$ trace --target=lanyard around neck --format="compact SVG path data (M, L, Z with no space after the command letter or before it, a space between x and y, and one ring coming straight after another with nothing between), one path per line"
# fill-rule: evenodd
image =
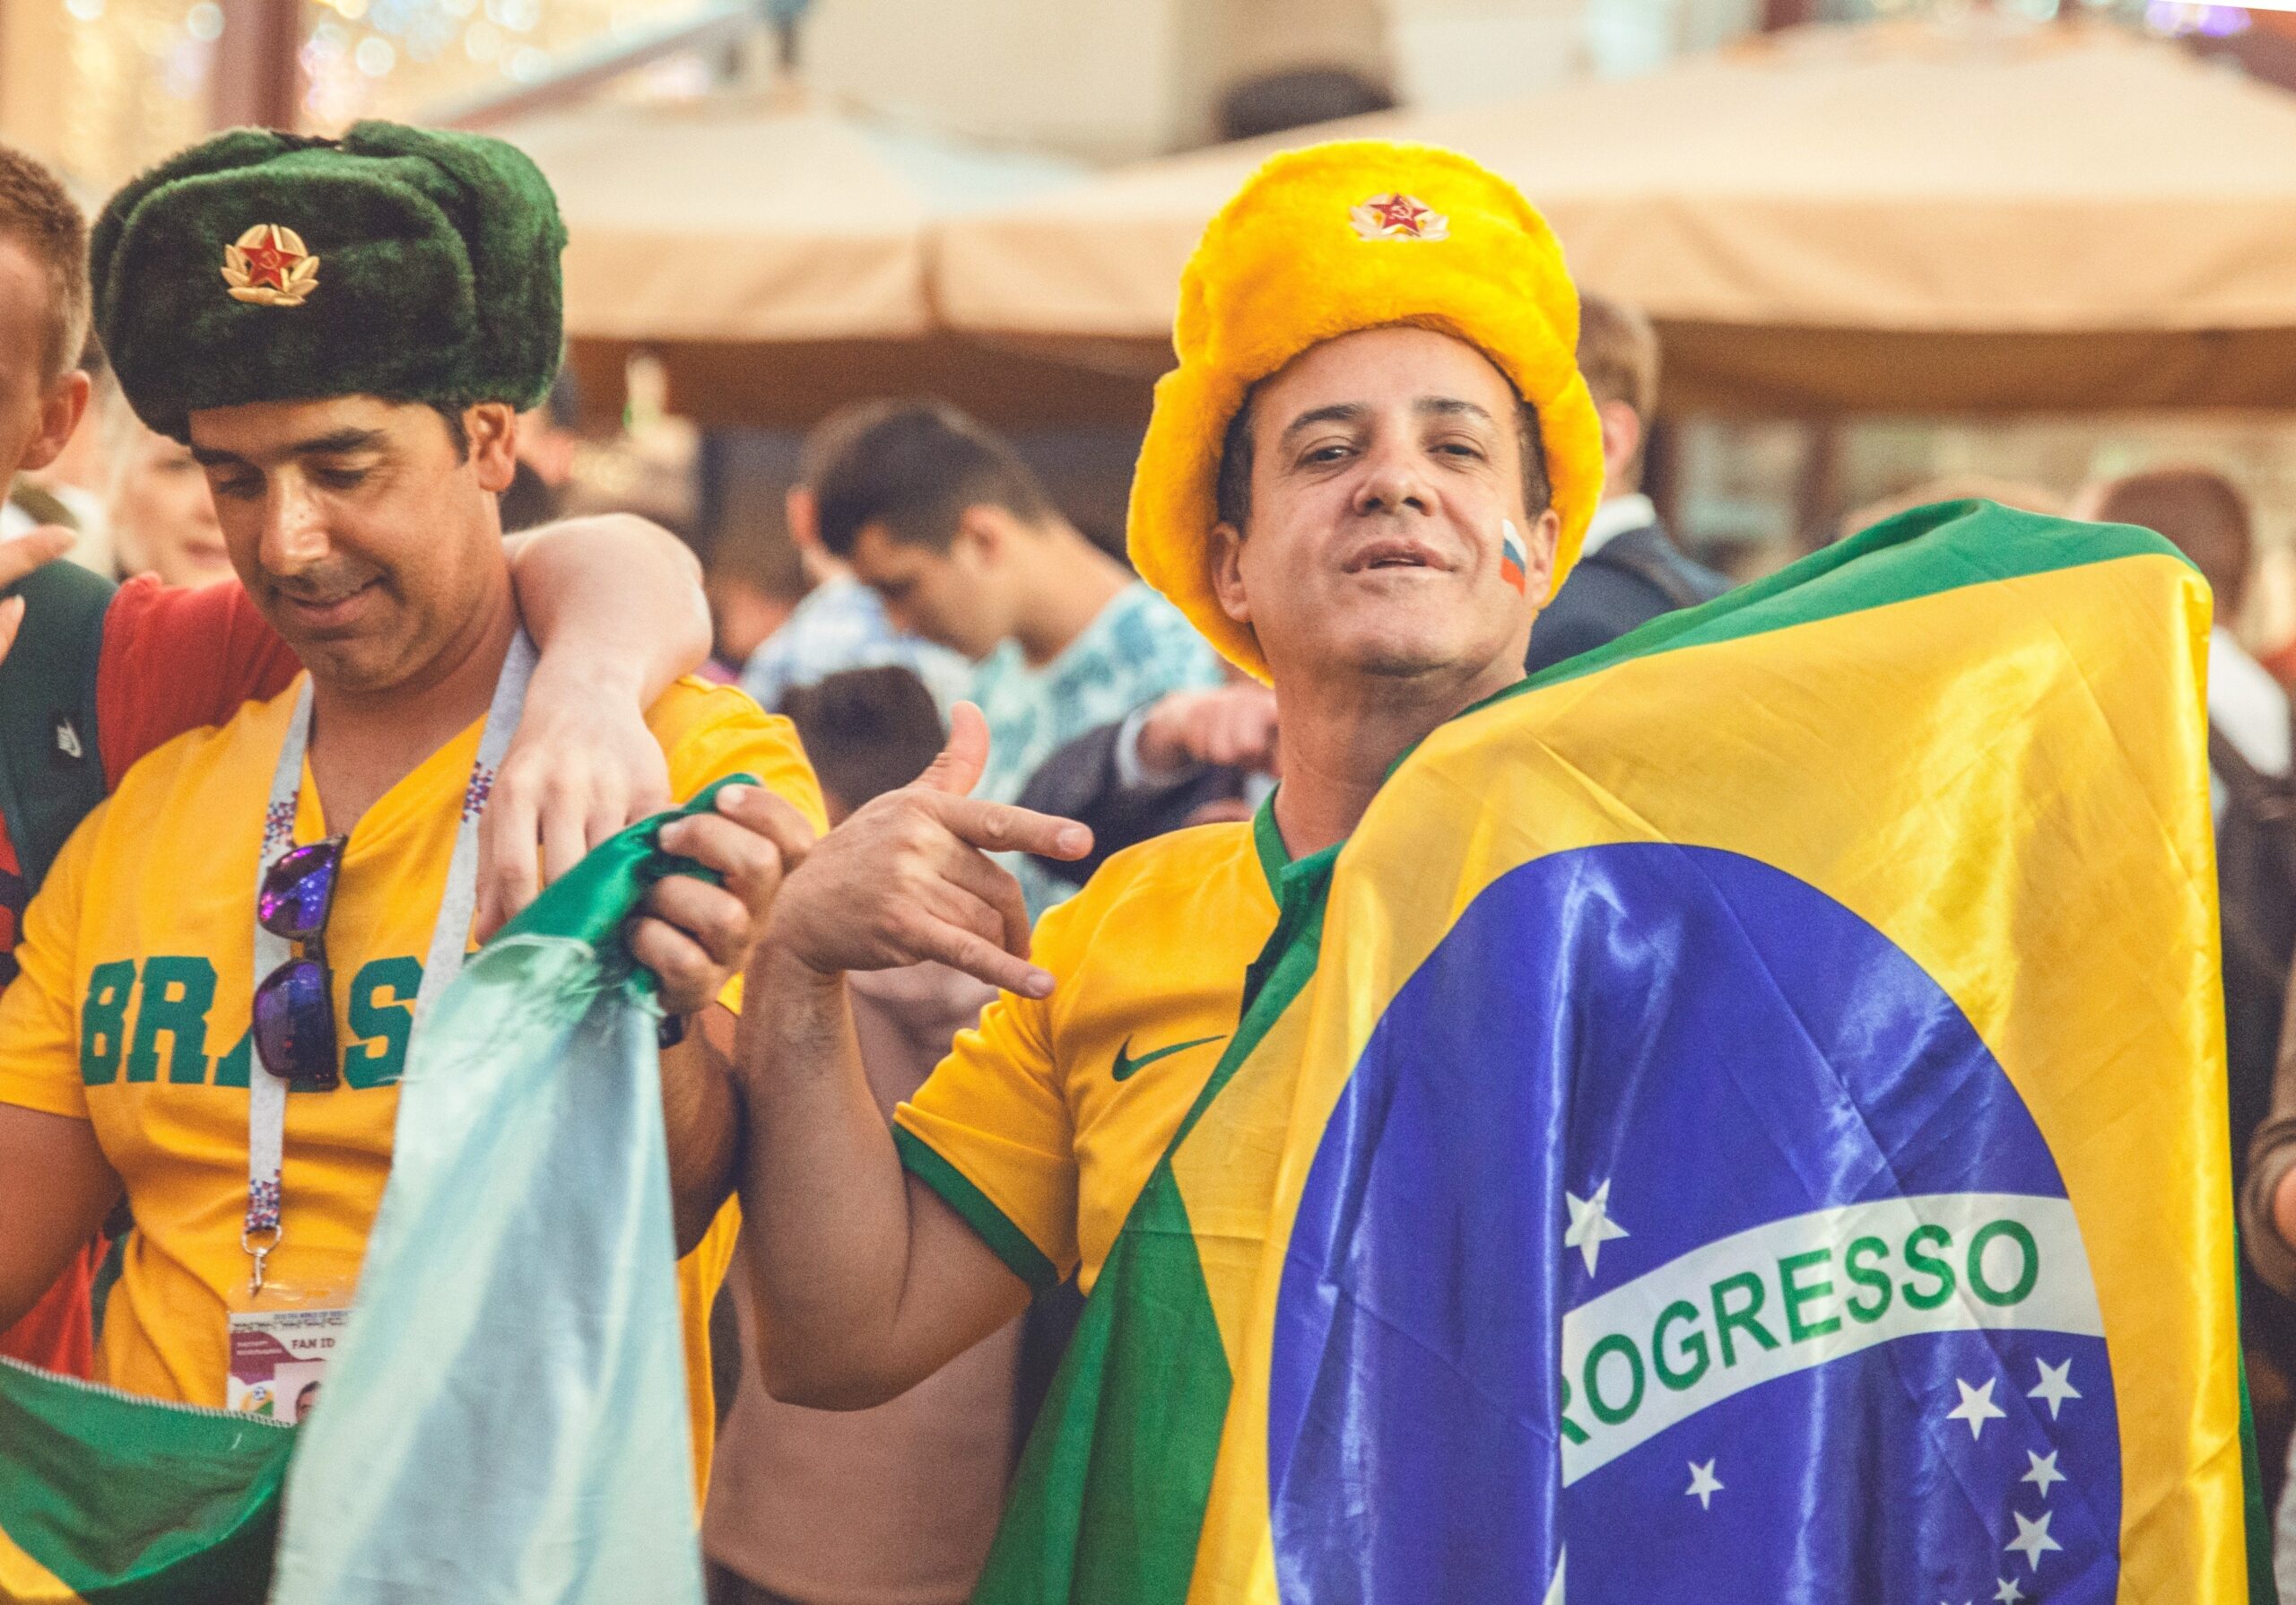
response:
M410 1043L463 963L476 903L478 852L477 823L517 723L537 653L522 628L513 637L492 697L461 809L443 893L414 1006ZM287 1084L263 1066L249 1040L248 1194L241 1242L253 1261L249 1293L262 1290L265 1260L282 1240L282 1176ZM313 685L305 676L279 756L265 815L256 879L257 899L272 865L292 848L295 821L312 720ZM293 956L288 940L264 929L258 920L254 926L252 987Z

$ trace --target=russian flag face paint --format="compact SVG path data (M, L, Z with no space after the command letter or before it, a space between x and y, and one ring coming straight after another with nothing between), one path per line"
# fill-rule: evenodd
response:
M1502 519L1501 533L1501 577L1507 583L1519 593L1527 592L1527 555L1519 537L1519 531L1510 519Z

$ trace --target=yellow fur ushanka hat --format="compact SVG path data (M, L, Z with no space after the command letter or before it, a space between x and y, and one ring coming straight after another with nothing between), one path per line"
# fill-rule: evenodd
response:
M1130 497L1129 550L1135 566L1234 664L1265 681L1268 671L1250 630L1226 616L1213 589L1209 560L1222 437L1250 388L1313 345L1347 333L1393 323L1423 327L1465 340L1484 353L1537 411L1560 535L1552 587L1559 587L1576 560L1604 482L1599 419L1576 362L1578 300L1546 221L1507 181L1458 153L1438 147L1384 141L1348 141L1280 153L1264 164L1209 223L1184 273L1173 339L1179 366L1160 379Z

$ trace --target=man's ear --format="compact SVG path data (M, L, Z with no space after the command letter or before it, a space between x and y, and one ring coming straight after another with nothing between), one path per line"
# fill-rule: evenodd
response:
M1210 568L1214 591L1222 610L1235 622L1248 626L1253 622L1240 566L1244 540L1242 532L1225 521L1215 525L1211 536Z
M509 488L516 476L518 416L515 409L504 402L482 402L466 408L463 414L464 428L469 442L470 455L482 489L499 493Z
M1622 400L1610 400L1597 404L1607 486L1617 493L1630 489L1627 472L1643 445L1646 425L1631 406Z
M804 484L792 485L785 493L784 504L787 527L793 545L801 552L821 548L817 500L813 489Z
M86 372L76 369L59 378L41 397L39 429L14 467L18 471L33 471L48 466L61 454L85 412L91 392L91 381Z
M973 556L985 563L992 563L1012 553L1015 530L1013 516L993 504L980 503L966 507L960 514L952 545L952 557L960 548L969 549Z
M1537 606L1543 608L1550 599L1561 528L1560 515L1551 506L1541 512L1534 521L1526 539L1526 594L1539 600Z

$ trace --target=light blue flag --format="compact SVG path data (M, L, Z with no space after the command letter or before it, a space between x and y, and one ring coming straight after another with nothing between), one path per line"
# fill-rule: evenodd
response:
M435 1599L473 1605L700 1605L702 1590L654 1012L617 937L642 888L673 866L653 850L659 819L601 846L471 961L418 1036L402 1091L393 1166L347 1333L290 1465L274 1605L351 1605Z

